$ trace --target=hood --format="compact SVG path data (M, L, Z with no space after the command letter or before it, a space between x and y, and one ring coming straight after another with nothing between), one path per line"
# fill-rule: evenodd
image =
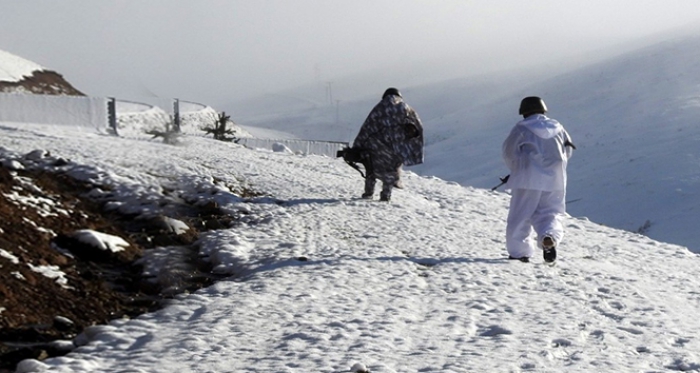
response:
M391 103L393 104L397 104L404 101L403 100L402 97L397 95L386 95L382 100L382 101L386 101Z
M521 121L517 124L525 127L542 139L548 139L553 137L560 133L563 129L563 126L557 121L541 114L535 114Z

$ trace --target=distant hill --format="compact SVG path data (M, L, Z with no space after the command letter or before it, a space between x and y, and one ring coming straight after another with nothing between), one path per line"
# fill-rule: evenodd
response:
M420 173L434 175L466 185L487 188L498 184L496 177L508 173L501 158L501 144L510 129L519 119L517 108L521 98L528 95L541 95L548 104L551 116L564 124L578 146L569 167L568 210L573 216L585 216L599 223L631 231L639 231L655 239L685 245L700 253L700 234L695 227L700 215L700 126L700 36L690 35L670 39L571 72L532 82L477 106L467 105L462 111L446 112L443 118L429 122L431 144L426 150L426 164L413 170ZM453 90L451 94L461 96L466 103L475 92Z
M7 52L0 50L0 92L11 93L24 93L58 95L66 95L83 96L86 95L74 87L68 82L59 73L47 69L38 64Z

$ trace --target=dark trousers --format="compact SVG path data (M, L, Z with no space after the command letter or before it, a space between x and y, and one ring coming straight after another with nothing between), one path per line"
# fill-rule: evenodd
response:
M371 170L368 170L365 181L365 195L370 196L374 194L376 182L379 179L382 183L381 197L387 199L391 197L393 187L399 183L400 177L401 161L384 156L372 155L371 162Z

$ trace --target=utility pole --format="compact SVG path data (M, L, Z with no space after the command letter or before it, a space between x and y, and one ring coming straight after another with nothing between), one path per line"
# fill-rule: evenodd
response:
M327 82L327 95L329 102L329 104L333 105L332 87L332 82Z
M340 100L336 100L336 125L339 125L339 106Z
M179 99L176 98L173 103L174 119L173 123L175 128L174 130L179 133L181 129L181 121L179 105Z
M113 133L112 134L116 136L118 136L118 128L116 109L116 99L112 97L110 97L108 103L107 101L108 109L108 115L109 125Z

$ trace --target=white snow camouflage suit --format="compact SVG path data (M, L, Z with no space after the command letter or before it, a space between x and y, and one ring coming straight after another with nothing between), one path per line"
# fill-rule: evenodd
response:
M365 195L372 196L377 179L382 180L382 185L381 198L390 199L392 188L400 181L400 169L402 165L409 166L423 163L423 129L422 124L415 110L405 103L401 97L396 95L388 95L379 102L368 115L353 143L353 148L363 149L370 158L371 168L367 173L365 181Z
M560 218L565 212L565 202L567 178L566 170L568 161L574 151L570 136L559 122L542 114L534 114L516 124L503 144L502 150L505 162L511 173L506 186L511 189L511 198L506 233L506 244L509 255L514 258L531 257L537 247L541 247L544 236L551 236L558 244L564 236L563 228ZM537 242L533 242L530 236L533 228L537 235Z

